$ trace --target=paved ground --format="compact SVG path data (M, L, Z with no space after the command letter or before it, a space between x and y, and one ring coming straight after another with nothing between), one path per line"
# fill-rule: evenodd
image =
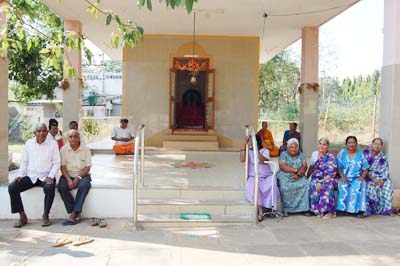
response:
M43 229L38 221L33 221L21 230L12 228L13 221L0 221L0 265L97 265L144 265L148 266L163 265L282 265L400 265L400 236L399 231L400 217L371 217L364 219L349 217L338 217L329 221L324 221L315 217L293 216L279 222L269 219L258 225L251 225L199 228L186 229L182 228L150 228L137 232L131 230L129 221L121 219L108 220L109 227L103 229L89 226L86 221L73 227L62 227L59 221L47 229ZM65 237L74 240L83 235L93 237L95 242L79 247L70 245L60 248L50 247L58 238Z

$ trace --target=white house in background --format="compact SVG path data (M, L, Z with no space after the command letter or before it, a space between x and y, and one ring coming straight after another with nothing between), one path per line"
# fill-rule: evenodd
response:
M94 91L100 95L105 95L110 96L108 95L122 96L122 73L117 73L105 72L103 73L83 73L85 87L86 87L83 94L88 96L90 91Z

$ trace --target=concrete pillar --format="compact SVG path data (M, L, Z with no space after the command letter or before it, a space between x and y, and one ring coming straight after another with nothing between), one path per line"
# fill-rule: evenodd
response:
M318 75L319 53L319 27L306 27L302 29L302 59L301 72L300 99L300 127L302 146L305 156L309 157L313 151L317 149L318 127Z
M400 1L396 0L385 0L384 5L384 41L383 62L381 78L381 95L380 118L380 130L379 135L384 139L384 148L390 163L390 176L393 181L395 188L400 188L400 165L398 162L400 158L400 142L397 135L400 130L400 44Z
M3 50L3 55L0 59L0 126L0 184L8 183L8 121L8 61L6 53L6 50ZM6 14L1 12L0 17L0 29L6 22ZM0 1L0 7L5 4L1 3L5 1Z
M73 49L69 52L68 49L64 49L64 60L68 60L69 64L75 68L77 75L74 79L67 79L66 72L64 78L68 80L69 84L69 88L64 89L63 96L63 132L67 131L69 122L74 120L79 122L79 117L81 108L82 76L82 72L81 67L82 63L81 52L80 50ZM82 25L80 21L74 20L65 20L64 23L64 32L76 32L82 35Z

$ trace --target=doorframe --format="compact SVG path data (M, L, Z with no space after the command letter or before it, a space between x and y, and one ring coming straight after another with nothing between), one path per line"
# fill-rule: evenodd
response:
M195 62L198 61L205 61L206 64L200 65L205 69L202 71L206 71L206 79L204 100L205 110L205 130L214 129L215 125L215 69L210 69L210 58L205 57L203 58L194 58ZM174 130L176 123L176 109L176 70L187 71L191 71L189 63L185 64L178 62L183 60L188 61L193 58L181 57L173 57L172 63L173 63L172 67L169 72L169 99L168 97L169 105L169 129ZM210 74L213 78L211 86L211 94L209 90L210 88ZM208 107L210 110L210 118L208 118ZM207 120L210 119L210 121Z

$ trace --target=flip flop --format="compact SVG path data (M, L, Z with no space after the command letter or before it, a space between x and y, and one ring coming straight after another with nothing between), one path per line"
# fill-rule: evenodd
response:
M90 243L94 241L94 239L86 236L85 237L81 237L77 240L79 241L74 242L73 245L74 246L79 246Z
M49 219L48 219L46 219L42 221L42 225L40 226L44 227L47 227L53 224L52 223Z
M27 224L27 221L26 221L19 220L15 222L13 226L15 228L20 228Z
M107 225L107 223L105 219L99 219L99 222L98 223L100 228L105 228Z
M66 245L72 243L72 240L71 240L67 238L59 238L61 239L57 239L55 243L55 244L52 245L52 247L61 247Z
M66 221L65 219L62 223L63 226L74 225L79 224L80 222L80 220L77 220L71 221L67 219Z
M94 226L98 226L99 224L99 220L96 218L90 218L89 223L89 225Z

